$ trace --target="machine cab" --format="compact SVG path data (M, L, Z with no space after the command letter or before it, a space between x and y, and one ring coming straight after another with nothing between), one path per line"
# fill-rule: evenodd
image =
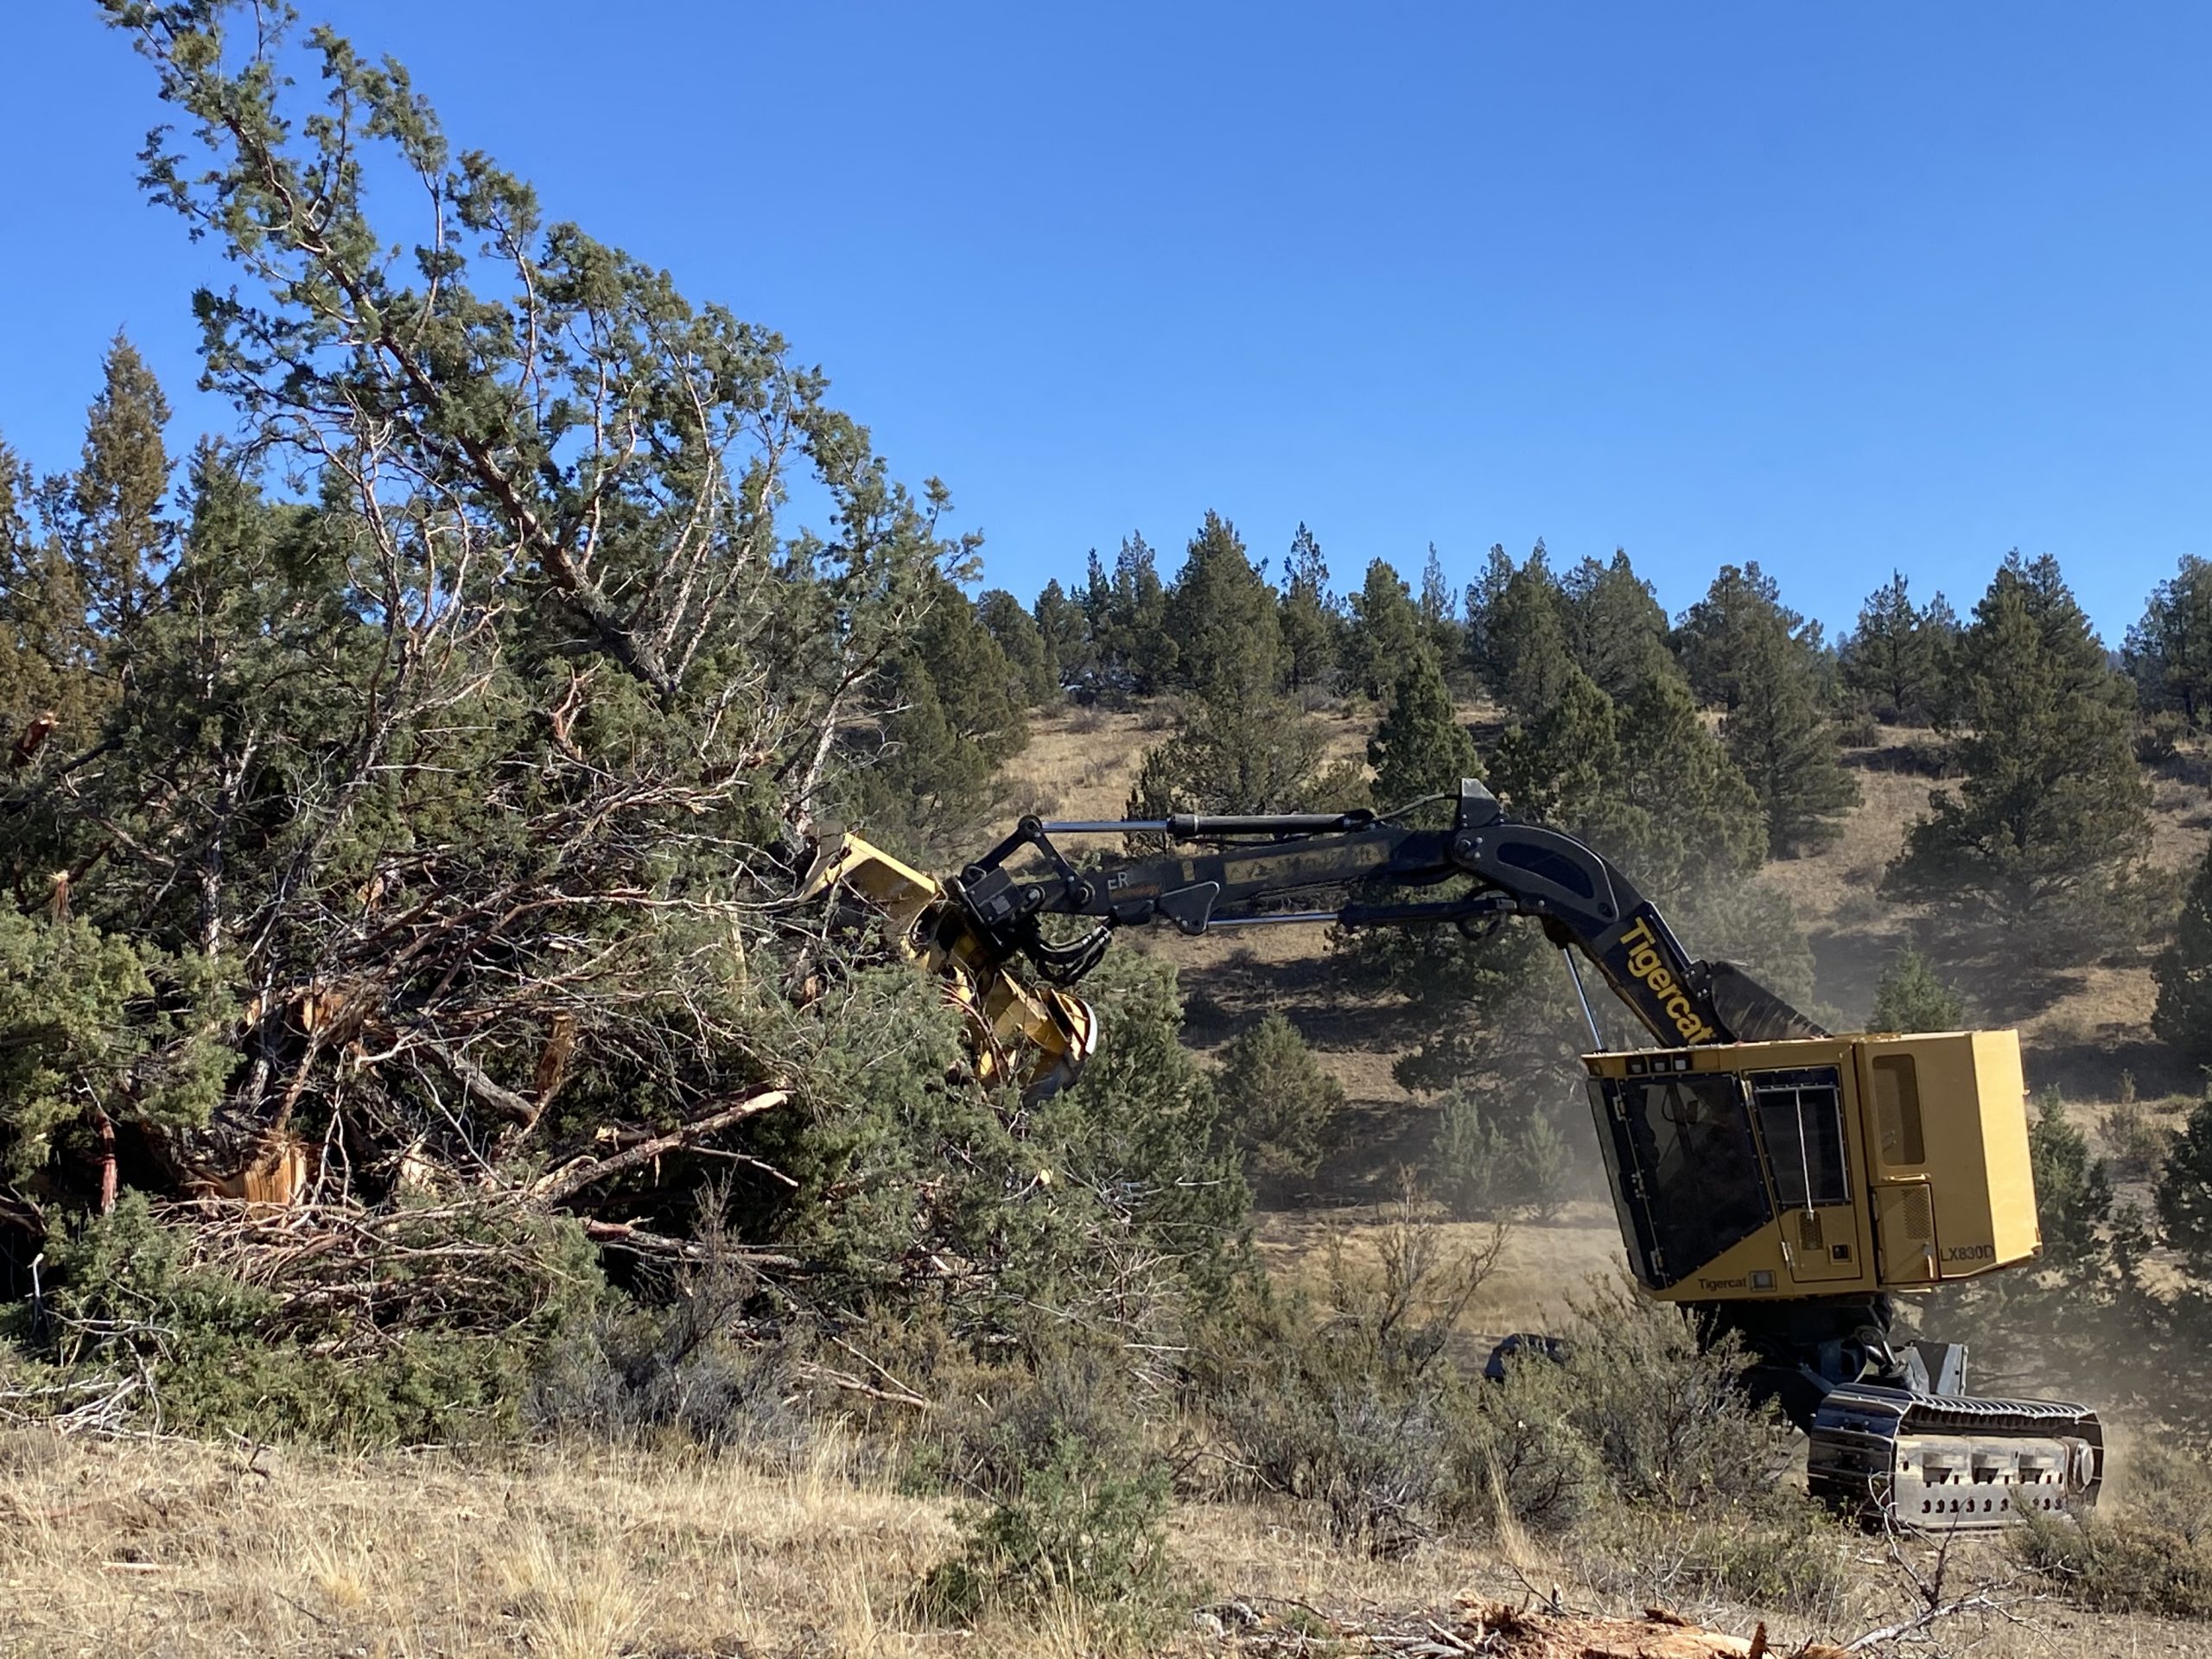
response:
M2017 1033L2008 1031L1805 1039L1600 1054L1586 1058L1593 1116L1630 1264L1642 1284L1669 1300L1697 1300L1838 1294L1929 1286L2031 1260L2039 1250Z

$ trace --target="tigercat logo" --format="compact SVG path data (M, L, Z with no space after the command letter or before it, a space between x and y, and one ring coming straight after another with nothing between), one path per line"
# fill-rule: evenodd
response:
M1648 986L1685 1040L1693 1043L1716 1039L1718 1033L1699 1016L1690 998L1675 980L1657 947L1657 941L1647 918L1639 918L1633 927L1622 935L1619 944L1630 950L1625 962L1630 973Z
M1745 1277L1725 1279L1701 1277L1698 1281L1700 1289L1709 1292L1731 1289L1745 1289L1748 1287L1748 1279Z

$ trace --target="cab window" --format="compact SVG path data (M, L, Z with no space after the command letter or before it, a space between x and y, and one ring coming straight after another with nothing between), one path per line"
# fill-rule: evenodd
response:
M1849 1203L1839 1072L1833 1067L1816 1067L1755 1074L1751 1080L1753 1110L1778 1207L1784 1211Z
M1881 1055L1872 1060L1872 1071L1877 1131L1881 1162L1887 1166L1919 1166L1925 1162L1924 1136L1915 1061L1910 1054Z

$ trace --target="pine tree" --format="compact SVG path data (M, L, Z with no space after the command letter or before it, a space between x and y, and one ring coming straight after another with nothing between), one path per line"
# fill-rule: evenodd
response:
M1621 700L1649 680L1677 671L1667 646L1669 620L1649 584L1636 575L1625 550L1617 550L1610 564L1586 556L1560 582L1567 606L1569 642L1578 665L1607 696Z
M1427 653L1417 653L1397 678L1387 711L1366 751L1375 774L1373 794L1385 810L1433 794L1455 795L1461 779L1480 777L1480 763L1473 740L1459 721L1440 667ZM1429 819L1448 826L1452 808L1446 806L1427 812Z
M2030 563L2013 553L1996 575L1961 646L1961 716L1970 733L1954 746L1967 779L1958 791L1938 791L1885 880L1892 895L1927 901L1962 930L1987 920L2009 931L2033 925L2039 951L2136 936L2150 833L2148 792L2131 750L2128 683L2107 669L2103 649L2048 555Z
M1343 667L1346 683L1353 690L1377 702L1387 699L1409 660L1427 649L1419 614L1407 585L1388 562L1378 558L1369 564L1360 593L1351 598L1351 616L1342 636Z
M1009 591L995 588L982 594L976 603L976 617L1004 657L1013 677L1014 693L1024 705L1040 706L1058 699L1060 689L1057 670L1048 655L1044 636L1031 614Z
M2153 1033L2196 1064L2212 1063L2212 847L2209 847L2186 890L2174 938L2153 968L2158 996L2152 1017Z
M2142 619L2129 630L2122 660L2136 685L2141 706L2145 711L2168 709L2180 711L2193 729L2212 722L2212 563L2195 556L2183 556L2176 575L2160 582L2151 595Z
M1282 649L1285 685L1294 692L1325 688L1335 671L1340 621L1329 590L1329 570L1319 543L1304 523L1300 523L1286 561L1279 623Z
M1963 997L1939 977L1932 963L1919 951L1908 948L1894 957L1878 981L1876 998L1866 1023L1869 1031L1907 1033L1957 1031L1966 1023Z
M1275 596L1250 560L1231 523L1209 511L1165 600L1163 621L1176 653L1170 683L1191 691L1218 709L1249 709L1274 696L1280 677L1281 645Z
M1834 729L1821 703L1811 655L1776 616L1747 628L1733 671L1736 700L1724 723L1724 738L1730 754L1758 797L1771 853L1788 858L1826 844L1841 833L1840 817L1860 799L1857 783L1840 763Z
M1705 596L1686 611L1674 635L1675 650L1694 691L1703 702L1732 711L1741 694L1740 677L1750 655L1777 625L1791 638L1801 638L1806 626L1802 616L1781 604L1777 584L1753 561L1742 567L1724 564Z
M1910 597L1908 579L1894 570L1891 581L1866 597L1854 628L1840 646L1841 685L1883 721L1893 723L1929 724L1943 709L1956 622L1940 594L1927 608L1916 606Z

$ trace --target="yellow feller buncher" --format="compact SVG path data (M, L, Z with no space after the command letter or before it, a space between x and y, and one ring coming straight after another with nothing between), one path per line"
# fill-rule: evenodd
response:
M1071 988L1099 961L1115 929L1167 921L1188 936L1226 927L1318 922L1352 927L1451 925L1473 934L1513 915L1535 918L1565 957L1598 1050L1584 1058L1593 1116L1630 1267L1648 1294L1692 1310L1709 1338L1735 1332L1751 1360L1745 1380L1808 1434L1808 1484L1816 1496L1875 1520L1927 1531L1999 1529L2036 1512L2089 1508L2102 1482L2103 1440L2095 1414L2075 1403L1985 1398L1967 1393L1964 1344L1891 1339L1892 1297L2033 1262L2040 1253L2018 1034L1831 1035L1732 965L1690 958L1657 909L1607 860L1570 835L1505 817L1492 795L1471 779L1460 786L1450 829L1419 829L1369 811L1049 823L1032 818L958 876L938 881L848 836L819 847L806 892L859 896L883 913L900 949L940 977L969 1014L980 1068L1039 1097L1071 1080L1096 1045L1096 1018ZM1606 1050L1576 957L1586 959L1656 1041L1649 1048ZM1072 865L1053 836L1153 835L1183 849ZM1074 938L1050 938L1047 918L1088 919Z

